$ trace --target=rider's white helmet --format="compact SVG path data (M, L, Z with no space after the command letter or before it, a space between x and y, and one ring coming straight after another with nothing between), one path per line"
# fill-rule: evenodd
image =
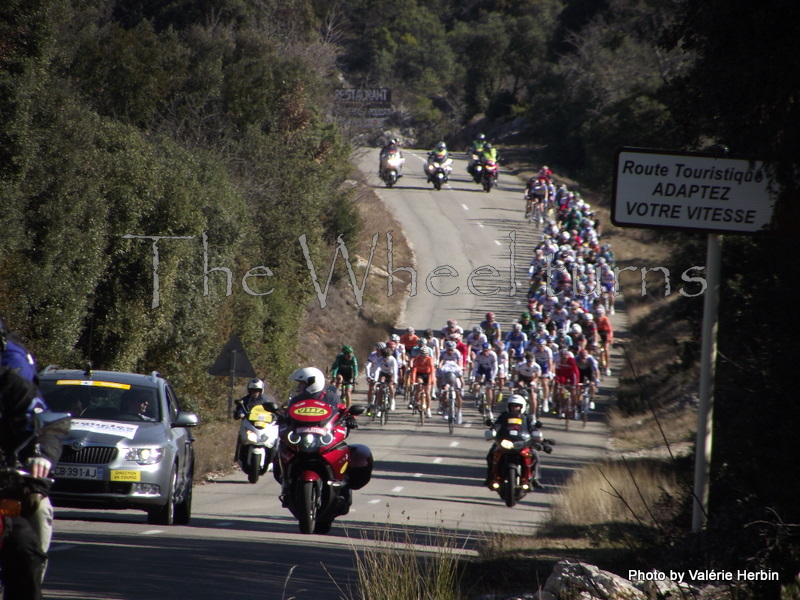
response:
M325 386L325 376L319 369L312 367L307 367L305 368L298 369L291 374L289 378L290 382L302 383L306 384L305 392L313 393L317 393L322 391Z
M257 378L252 378L248 384L247 389L250 390L257 390L264 391L264 385L263 381Z
M510 410L511 405L514 404L521 406L521 413L525 413L526 411L527 404L526 400L523 396L518 394L514 394L507 400L507 405Z

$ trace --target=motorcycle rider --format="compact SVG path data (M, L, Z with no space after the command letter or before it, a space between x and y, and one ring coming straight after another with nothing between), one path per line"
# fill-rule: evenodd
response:
M484 147L486 143L486 135L480 132L473 141L467 152L469 159L467 170L470 175L473 175L474 166L477 161L482 156Z
M326 402L341 412L347 408L341 401L339 396L334 387L326 387L326 379L324 374L318 369L314 367L306 367L295 370L289 377L289 381L297 384L296 393L289 399L287 407L290 407L297 402L310 399L319 400ZM347 426L353 428L357 427L355 419L351 417L347 420L352 422L352 426L350 422L346 422Z
M394 153L397 153L400 158L402 158L402 154L399 147L397 138L390 138L386 145L381 148L379 155L379 176L383 178L384 169L386 164L386 160ZM397 177L402 177L399 166Z
M502 437L505 429L509 424L509 419L521 420L523 425L534 439L541 438L541 434L536 427L536 423L533 417L526 413L526 401L521 395L515 394L507 400L507 410L499 415L495 421L487 420L485 424L496 432L496 437ZM544 488L539 479L539 454L535 447L530 447L533 459L533 477L530 483L536 489ZM493 455L498 446L495 441L486 456L487 464L487 474L483 485L489 487L493 479Z
M436 163L443 164L447 159L449 155L447 147L444 141L440 141L428 155L427 164ZM428 177L428 183L432 182L431 175L432 171L428 170L427 165L425 170Z
M48 410L49 409L38 388L38 370L35 359L15 333L9 330L2 315L0 313L0 365L9 369L31 384L35 395L27 409L28 420L26 426L30 430L32 414ZM41 543L41 552L45 557L41 570L41 579L43 579L47 564L47 555L52 538L54 514L52 505L47 492L49 486L42 485L35 495L35 500L32 504L33 510L28 513L26 518ZM34 477L45 478L49 476L50 469L59 460L62 450L60 441L52 436L47 436L46 443L50 445L27 456L26 468Z
M41 589L52 531L52 507L47 496L49 484L40 480L30 482L31 489L24 499L22 516L9 519L10 525L3 542L2 553L4 596L6 600L42 598ZM34 415L47 409L35 386L4 364L0 369L0 452L5 460L12 458L16 449L31 436ZM59 438L51 434L43 434L29 442L22 450L19 457L28 473L38 478L47 477L51 466L59 460L62 448Z
M240 420L247 416L252 409L257 405L261 405L269 399L264 395L264 384L262 380L257 378L253 378L248 382L247 391L247 395L235 401L235 407L233 419Z

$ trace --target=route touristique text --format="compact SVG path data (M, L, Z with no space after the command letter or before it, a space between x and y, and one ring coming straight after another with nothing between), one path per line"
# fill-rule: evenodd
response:
M341 236L337 239L324 288L320 284L320 279L305 234L298 238L321 309L327 305L327 295L334 275L337 259L342 256L358 306L363 306L363 297L369 273L373 272L372 265L380 235L376 232L372 238L369 257L359 283L346 244ZM520 286L517 282L516 232L512 230L509 234L507 279L496 267L488 264L473 269L465 279L468 293L481 296L493 296L504 294L513 298L521 286L527 295L528 285ZM437 296L451 296L460 293L459 279L461 275L453 265L440 265L431 270L425 278L425 288L431 294ZM409 298L417 295L418 272L413 266L394 266L392 232L388 231L386 235L386 269L376 268L377 272L387 278L387 296L393 296L396 272L405 272L410 275ZM168 241L183 241L194 240L199 236L165 236L125 234L124 239L150 240L152 249L153 290L151 308L160 307L159 244ZM234 275L231 268L224 266L209 266L207 231L201 232L203 259L203 296L209 296L209 274L221 274L225 277L226 297L232 295ZM672 294L670 270L664 267L614 267L615 280L613 295L619 296L619 276L626 271L641 271L641 296L647 295L647 274L660 271L665 286L664 295ZM271 278L276 275L269 266L257 266L248 270L241 278L241 287L246 294L254 296L268 296L274 292L274 288L265 291L253 290L254 278ZM691 266L680 275L680 280L700 289L691 293L681 287L678 292L685 297L695 297L703 294L707 288L707 281L701 276L692 276L693 271L705 271L705 266ZM565 267L554 267L551 261L545 268L545 281L553 281L552 275L558 271L570 274L575 295L582 297L600 292L599 275L595 289L579 293L576 284L579 277L575 266L570 273ZM548 296L554 297L560 295L549 284L544 287ZM506 288L495 284L507 280Z

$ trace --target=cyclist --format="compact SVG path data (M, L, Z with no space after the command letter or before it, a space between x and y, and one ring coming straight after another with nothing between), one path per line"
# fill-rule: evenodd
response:
M468 348L468 353L467 372L471 373L475 357L482 349L484 344L488 342L487 337L480 326L475 326L465 340Z
M577 385L580 379L580 375L573 354L565 348L559 352L559 360L556 366L556 370L554 392L554 399L560 402L560 392L562 388L568 389L572 407L577 406ZM559 405L559 418L566 418L565 406Z
M504 387L509 370L509 365L508 354L502 341L497 341L494 345L494 350L498 359L498 366L496 378L497 390L497 397L493 396L491 406L493 410L496 404L502 400Z
M477 393L478 389L481 384L486 384L486 400L489 407L493 406L493 393L491 385L494 381L497 374L498 364L498 359L497 355L492 349L491 344L484 342L479 352L475 355L473 363L472 380L472 394L477 397Z
M351 402L352 388L358 376L358 364L352 347L347 345L343 345L340 354L337 355L331 367L331 380L341 395L343 403L349 408Z
M602 289L602 295L608 297L608 309L609 315L614 315L615 292L616 282L616 277L614 272L607 262L605 258L601 256L596 259L597 269L598 272L597 277Z
M459 334L463 335L463 329L460 327L455 319L450 319L452 320L448 320L446 325L441 331L443 340L446 342L451 340L455 334Z
M456 396L455 401L456 411L455 420L458 425L462 424L462 415L461 411L462 405L463 369L463 363L460 354L455 348L455 342L446 342L446 350L441 354L438 372L441 392L440 395L440 407L446 421L449 417L448 412L443 405L446 396L444 388L449 385L455 392Z
M596 359L585 349L579 351L575 360L579 375L579 384L589 384L590 388L590 401L593 405L599 378L599 368ZM578 417L577 410L576 412L576 419Z
M426 345L420 348L419 354L412 359L410 364L411 374L411 381L420 384L420 390L418 393L418 399L422 398L419 405L421 410L425 410L427 417L431 418L431 389L433 377L435 370L435 364L431 355L431 350Z
M537 402L536 385L540 379L543 371L534 358L533 353L529 352L525 352L523 361L514 366L514 378L517 388L523 388L527 390L530 401L531 415L536 415L538 406Z
M500 323L496 321L494 313L488 312L485 316L485 320L481 322L480 326L486 336L488 341L493 344L497 341L502 339L502 332Z
M547 346L546 341L542 336L535 340L535 346L532 352L535 360L540 367L541 371L542 395L542 412L545 413L549 411L550 388L550 379L554 378L555 369L553 359L553 353L551 348Z
M393 354L391 349L387 346L380 351L380 356L377 361L376 366L376 382L384 382L388 384L391 405L389 410L395 410L395 390L398 379L398 365L397 360Z
M606 314L604 307L600 306L597 309L597 330L600 340L600 347L601 367L605 368L605 375L610 377L611 373L609 359L609 349L613 341L613 329L610 320Z
M440 344L440 340L436 337L431 329L426 329L423 335L424 342L431 350L431 355L435 363L437 363L441 349Z
M512 331L507 334L505 341L505 348L509 355L509 359L512 359L518 362L522 359L524 351L527 345L527 336L522 330L522 325L519 323L515 323L513 327Z
M376 380L377 378L378 362L381 357L381 352L387 345L383 342L378 342L375 347L375 349L367 358L365 371L368 385L367 400L368 406L373 407L373 397Z

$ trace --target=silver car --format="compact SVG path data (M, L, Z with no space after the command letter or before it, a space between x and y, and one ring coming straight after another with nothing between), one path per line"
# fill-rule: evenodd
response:
M48 366L39 376L42 393L51 410L69 412L73 415L70 433L65 437L62 457L53 470L54 484L51 491L53 505L65 507L112 509L139 509L147 512L149 523L164 525L187 524L191 516L194 458L193 439L190 428L198 424L197 415L181 410L176 394L168 382L155 371L150 375L105 371L58 370Z

